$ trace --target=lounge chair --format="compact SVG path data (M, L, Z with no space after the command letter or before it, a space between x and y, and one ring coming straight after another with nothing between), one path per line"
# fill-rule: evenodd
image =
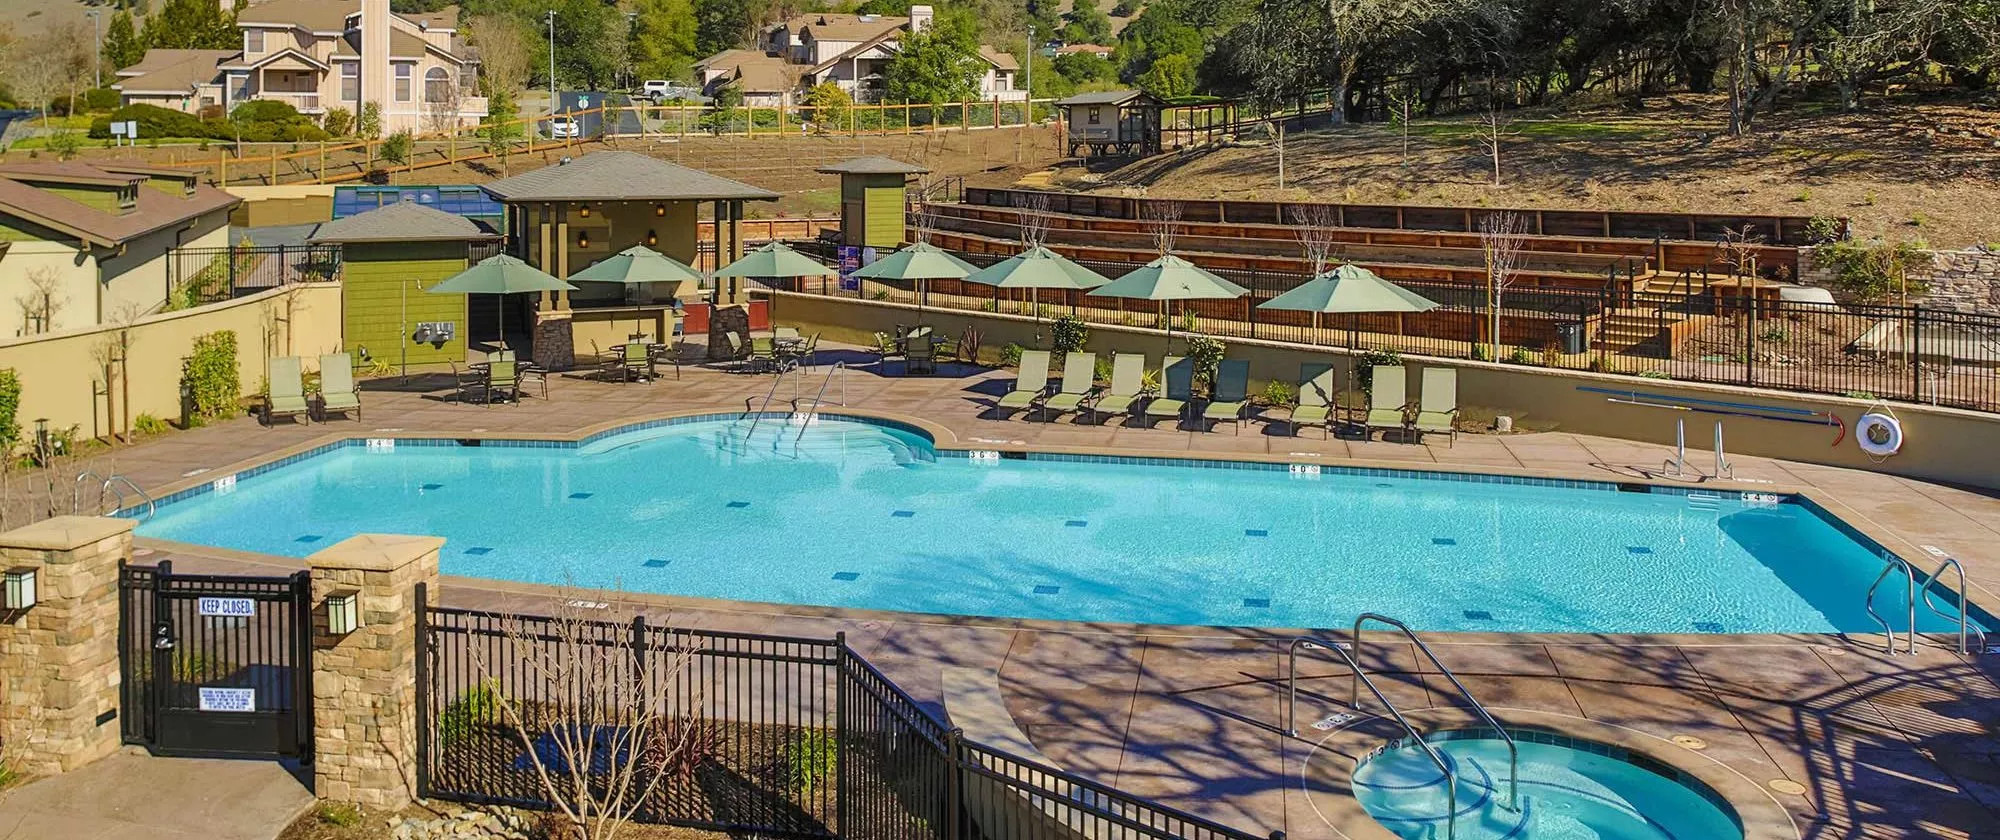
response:
M1297 404L1293 407L1289 420L1294 437L1298 435L1302 425L1319 425L1330 438L1332 410L1336 396L1334 365L1326 363L1303 363L1300 368Z
M1018 410L1034 407L1047 389L1050 355L1048 351L1030 350L1022 353L1016 380L1012 390L997 401L996 407L1006 410Z
M319 410L320 417L323 422L328 412L341 412L356 419L360 417L360 403L354 381L351 357L344 353L322 355L320 362L320 387Z
M1090 396L1094 389L1096 354L1087 352L1070 352L1066 354L1062 382L1059 391L1044 398L1041 404L1042 415L1045 422L1049 419L1052 411L1056 415L1079 410L1084 400Z
M1364 435L1372 434L1375 429L1403 431L1407 426L1406 371L1402 366L1377 365L1371 368L1371 386L1369 392L1369 407L1364 423Z
M1212 422L1233 421L1236 425L1236 434L1240 433L1248 408L1248 375L1249 363L1245 360L1225 360L1220 362L1212 392L1212 399L1204 409L1203 419Z
M518 405L519 396L518 385L518 362L513 360L497 360L489 363L482 390L483 403L490 406L494 400L496 392L503 392L507 395L502 399L510 399Z
M1162 395L1148 401L1142 411L1148 426L1160 418L1171 417L1177 420L1184 415L1192 399L1193 363L1183 357L1168 356L1163 359L1162 376L1164 391Z
M1098 392L1097 396L1085 403L1084 408L1091 413L1093 422L1101 423L1110 416L1130 415L1133 406L1143 398L1144 358L1143 354L1119 353L1114 356L1112 374L1108 389Z
M905 343L905 372L911 374L920 373L935 374L937 369L935 343L932 335L927 332L909 338Z
M1422 371L1422 390L1413 426L1419 440L1424 432L1447 433L1450 444L1455 446L1456 429L1455 422L1458 411L1457 390L1457 369L1430 367Z
M265 426L271 425L275 418L306 415L310 423L310 405L305 394L301 361L298 357L278 357L269 360L268 389L263 408Z

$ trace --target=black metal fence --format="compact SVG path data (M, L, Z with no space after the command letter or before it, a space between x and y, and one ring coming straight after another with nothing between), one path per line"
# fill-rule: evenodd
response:
M339 279L342 253L339 245L232 245L225 247L195 248L175 248L169 256L166 295L169 309L186 309L302 282L315 282Z
M1609 282L1601 289L1529 288L1505 290L1501 296L1498 351L1491 346L1493 319L1485 288L1460 282L1400 280L1396 283L1442 305L1424 313L1341 316L1267 310L1255 306L1307 280L1301 274L1212 268L1213 272L1252 291L1242 299L1176 302L1165 319L1158 304L1055 291L1025 292L954 281L928 281L922 292L927 307L1053 317L1073 313L1092 324L1171 328L1221 337L1273 340L1364 352L1393 352L1813 393L1932 404L1982 411L2000 411L2000 317L1915 306L1780 301L1769 284L1751 294L1696 287L1670 294L1619 291ZM787 290L849 298L916 301L913 285L812 278ZM1115 278L1138 265L1084 261L1085 267ZM794 242L793 247L833 260L832 247L820 242ZM959 254L982 268L1004 258L998 255Z
M973 742L933 715L837 637L830 640L656 627L644 621L600 622L426 607L419 629L419 793L425 797L546 810L554 808L535 769L534 750L544 763L567 760L550 754L556 728L607 704L633 701L608 695L616 685L639 686L655 730L681 741L679 752L635 748L620 756L613 747L588 759L592 780L608 778L613 762L638 761L641 774L665 774L633 815L637 821L785 837L881 840L1041 840L1061 835L1132 840L1258 840L1262 839ZM633 668L637 679L608 679L585 685L549 681L530 663L581 645L609 668ZM503 699L526 714L502 714Z

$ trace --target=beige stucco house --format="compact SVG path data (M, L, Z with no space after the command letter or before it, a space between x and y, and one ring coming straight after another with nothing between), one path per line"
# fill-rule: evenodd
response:
M0 164L0 308L0 336L39 334L134 318L162 310L175 277L194 277L211 257L193 249L228 246L228 213L241 200L197 182L196 172L116 162L23 163ZM175 268L168 265L175 259L195 261Z
M321 115L336 107L358 114L364 101L380 103L384 133L408 130L423 134L476 123L487 114L487 99L476 95L477 64L456 28L457 7L421 14L393 14L387 0L272 0L243 8L237 20L243 42L240 51L150 49L140 63L118 71L121 100L195 112L206 106L219 106L226 112L242 101L265 99L287 102L304 114Z
M897 54L902 33L928 29L934 16L930 5L915 5L908 16L814 13L799 16L761 30L756 48L724 51L697 63L696 70L705 93L712 95L720 88L733 85L743 93L745 104L762 107L794 104L807 89L824 82L833 82L862 103L882 102L884 73ZM981 65L979 100L1024 101L1029 92L1015 87L1018 62L1009 54L982 44L979 50Z

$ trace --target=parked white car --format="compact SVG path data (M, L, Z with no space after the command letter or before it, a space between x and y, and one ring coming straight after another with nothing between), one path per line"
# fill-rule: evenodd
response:
M581 127L579 122L575 117L568 115L557 115L550 118L548 125L548 136L552 139L558 139L577 138L581 136Z

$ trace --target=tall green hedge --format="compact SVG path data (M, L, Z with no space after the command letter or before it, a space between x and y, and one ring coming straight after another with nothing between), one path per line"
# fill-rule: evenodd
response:
M4 457L19 440L20 434L18 415L22 389L18 374L12 369L0 369L0 457Z
M237 361L237 340L234 331L222 330L198 337L189 356L184 361L183 383L193 394L197 415L202 418L220 418L236 412L241 390Z

